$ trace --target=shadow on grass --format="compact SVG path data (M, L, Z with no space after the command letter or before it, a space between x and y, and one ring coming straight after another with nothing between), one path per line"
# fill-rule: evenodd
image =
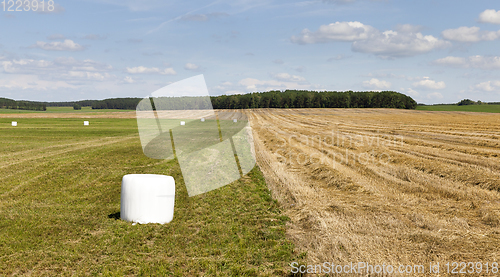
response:
M108 218L115 219L115 220L119 220L121 218L120 216L120 212L115 212L117 213L110 214L109 213Z

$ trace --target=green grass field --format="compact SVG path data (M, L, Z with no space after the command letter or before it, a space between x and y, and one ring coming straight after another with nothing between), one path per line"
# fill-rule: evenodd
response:
M500 113L500 105L493 104L477 105L468 105L460 106L452 104L448 104L450 105L437 105L421 106L417 106L416 110L439 111L456 111L477 112Z
M58 275L165 276L285 276L291 261L299 261L305 256L294 253L294 247L285 237L285 224L288 219L280 214L277 203L271 197L261 172L257 167L242 179L217 190L193 197L188 197L177 161L148 159L142 152L135 119L92 119L91 126L83 126L81 119L21 119L18 127L10 127L10 119L0 118L1 145L0 154L0 275L17 275L52 276ZM174 219L168 224L132 225L119 219L121 177L131 173L171 175L176 179L176 193Z

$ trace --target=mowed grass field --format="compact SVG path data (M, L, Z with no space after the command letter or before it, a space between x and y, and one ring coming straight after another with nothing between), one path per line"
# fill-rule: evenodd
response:
M421 106L417 106L416 110L439 111L456 111L477 112L500 113L500 105L494 104L472 105L466 105L460 106L452 104L448 104L450 105L435 105Z
M135 118L90 118L90 126L83 126L83 118L14 118L0 118L0 276L19 275L46 276L66 275L159 276L279 276L287 273L290 261L300 261L292 243L285 238L285 228L288 218L281 213L277 202L272 199L261 172L257 167L241 180L214 191L193 197L188 197L177 161L148 159L142 152ZM174 219L168 224L134 225L119 219L121 178L124 174L161 174L173 176L176 181L176 193ZM11 127L12 120L18 121L18 127Z
M500 262L500 114L453 112L438 112L388 109L263 109L247 112L253 128L258 163L276 199L282 203L285 214L291 218L287 233L299 250L307 253L307 264L322 264L326 262L343 265L361 262L377 265L407 266L425 265L425 275L438 276L429 273L429 263L441 263L441 276L454 275L447 273L445 263L457 262L459 271L465 263L483 264L482 272L474 276L499 276L491 270L491 264ZM414 273L403 276L424 276ZM486 272L486 262L490 267L490 272Z

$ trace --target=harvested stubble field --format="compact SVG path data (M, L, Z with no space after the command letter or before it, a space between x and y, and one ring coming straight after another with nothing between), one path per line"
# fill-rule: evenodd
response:
M312 265L327 262L342 264L365 262L372 264L411 265L425 265L427 270L430 262L440 262L442 276L447 262L500 262L500 115L484 113L442 112L384 109L271 109L249 111L248 115L252 123L258 163L275 198L281 202L286 215L292 219L286 232L299 250L307 253L307 262ZM484 273L484 266L481 275L496 275Z

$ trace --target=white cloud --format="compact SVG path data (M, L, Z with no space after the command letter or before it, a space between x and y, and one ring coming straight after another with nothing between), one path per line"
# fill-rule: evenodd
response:
M365 81L363 82L363 86L368 88L375 89L388 89L391 87L391 83L383 80L379 80L375 78L370 79L372 80Z
M486 81L488 82L483 82L475 85L474 88L482 91L489 92L495 91L500 92L500 81Z
M160 69L156 67L152 67L150 68L142 66L137 66L139 67L127 67L126 69L127 73L132 74L154 74L169 75L173 75L177 74L175 70L172 68L167 68L163 70Z
M442 94L438 92L433 92L435 93L431 93L427 94L427 98L430 99L442 99L443 97L443 95Z
M480 14L479 17L478 21L481 22L485 23L500 24L500 10L498 11L493 10L495 9L487 9Z
M192 63L186 63L184 67L186 70L190 70L195 71L200 69L201 68L197 65Z
M280 73L276 74L273 74L272 77L277 80L283 81L296 82L302 82L306 81L306 79L300 76L288 74L289 73Z
M31 46L33 48L38 48L49 51L81 51L85 49L85 47L80 45L69 39L66 39L62 42L51 42L49 43L41 41L37 41L36 44Z
M500 38L500 31L480 31L480 27L460 27L456 29L449 29L442 31L442 35L444 39L463 42L469 42L490 41L495 40Z
M448 56L448 57L443 58L433 61L434 64L441 65L456 67L465 67L467 63L467 61L465 58L459 57Z
M500 69L500 56L485 56L478 55L472 56L466 58L450 56L433 61L433 64L438 65L454 67L465 68L477 68L485 70Z
M429 52L433 50L445 48L452 45L448 42L437 38L431 35L424 36L421 32L416 33L412 32L400 32L388 30L371 39L359 41L354 41L352 45L352 50L356 52L371 53L383 58L392 58L413 56Z
M352 51L374 54L382 58L392 58L412 56L429 52L435 49L439 49L451 46L450 42L442 40L430 35L425 36L420 31L421 27L408 24L396 26L396 30L389 30L381 32L374 27L357 22L338 22L327 25L322 25L317 31L313 32L305 28L299 36L292 36L290 41L300 44L306 44L321 43L337 41L348 41L352 42Z
M406 93L413 97L418 97L420 96L419 92L416 91L411 88L408 88L406 91Z
M25 59L2 61L0 64L3 68L4 73L17 74L25 74L48 75L55 77L66 74L70 71L95 72L104 72L112 69L111 65L98 62L89 59L85 60L77 60L71 57L61 57L54 59L54 61L43 60Z
M284 64L284 61L280 59L277 59L273 60L273 63L278 64L281 64L279 65Z
M53 66L53 62L43 60L23 59L19 59L21 60L16 60L4 61L0 63L3 67L4 73L12 73L16 74L27 73L33 73L42 69L49 69Z
M135 82L135 81L132 77L128 76L126 76L123 80L124 84L125 83L131 84Z
M446 88L446 85L444 81L437 82L433 80L431 80L427 77L424 77L425 79L418 82L413 83L413 86L416 87L427 89L442 89Z
M338 22L332 23L328 25L324 25L320 26L316 32L312 32L308 29L304 29L299 36L292 36L291 39L292 42L300 44L304 44L323 43L333 41L349 41L364 40L369 38L377 34L379 30L377 30L371 26L362 24L362 23L356 21L354 22Z
M54 64L67 67L71 69L71 70L88 71L108 71L112 69L112 66L108 64L103 63L88 59L84 60L78 60L71 57L61 57L54 59Z
M80 79L85 79L97 81L103 81L111 79L113 79L115 76L108 73L93 72L83 71L70 71L66 74L64 74L60 77L68 79L75 79L73 78Z

